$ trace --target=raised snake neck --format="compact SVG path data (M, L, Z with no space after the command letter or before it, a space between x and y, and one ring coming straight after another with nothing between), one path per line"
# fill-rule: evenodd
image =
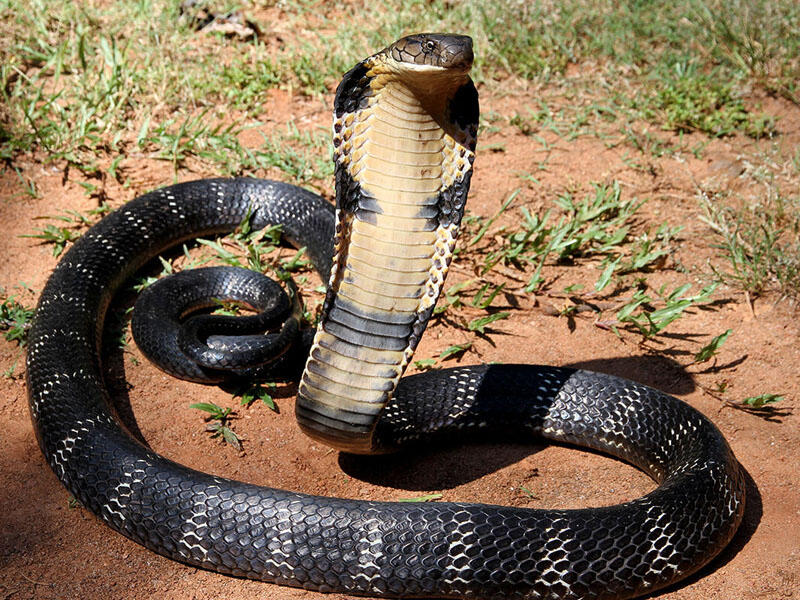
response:
M334 100L333 140L337 182L334 260L320 322L298 390L296 416L303 432L341 451L364 453L377 451L374 428L407 365L426 326L446 276L469 189L478 125L478 95L468 75L473 56L470 37L426 35L406 39L361 62L344 76Z
M288 239L306 249L324 278L346 272L339 262L331 269L332 243L337 224L332 208L317 196L296 187L275 182L238 179L199 181L156 190L125 205L92 228L66 253L44 288L30 336L27 373L31 413L41 449L59 479L83 505L111 527L151 549L176 560L225 573L318 590L379 596L572 599L627 598L667 585L702 567L728 543L742 518L744 503L743 473L722 436L709 420L678 400L641 385L610 376L576 370L518 365L463 367L403 378L371 433L374 446L399 446L457 436L465 440L479 433L498 436L534 436L598 449L633 463L653 476L660 487L642 498L617 506L578 510L543 510L456 503L408 504L327 498L256 486L199 473L157 455L131 438L111 410L100 358L100 334L111 297L128 276L161 251L191 237L231 231L249 215L254 228L280 222ZM346 179L337 165L337 185ZM332 312L337 305L329 297L326 309Z

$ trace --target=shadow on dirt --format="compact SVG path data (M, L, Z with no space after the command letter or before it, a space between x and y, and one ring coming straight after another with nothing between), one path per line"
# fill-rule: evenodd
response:
M373 484L396 489L420 491L451 489L476 480L516 463L544 448L545 443L485 443L448 445L441 444L406 450L397 454L362 456L347 454L339 454L339 467L351 477Z
M663 356L644 354L639 356L589 360L563 365L567 367L609 374L625 378L652 387L669 394L676 395L689 394L697 389L692 375L679 362Z

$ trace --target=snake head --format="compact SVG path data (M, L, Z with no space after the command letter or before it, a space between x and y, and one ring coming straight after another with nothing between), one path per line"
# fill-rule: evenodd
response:
M462 73L469 72L474 58L472 40L469 36L453 34L427 33L421 33L404 37L389 46L386 51L401 69L424 70L450 70Z
M404 84L417 96L424 99L424 104L434 113L442 109L462 86L470 82L469 73L474 59L472 38L464 35L441 33L420 33L401 38L374 56L372 73L377 74L384 73Z

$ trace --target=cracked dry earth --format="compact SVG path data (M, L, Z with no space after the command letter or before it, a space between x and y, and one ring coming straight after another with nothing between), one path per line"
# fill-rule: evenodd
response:
M507 296L511 317L494 325L490 337L476 339L472 350L449 364L495 361L538 363L587 368L623 376L674 394L710 417L724 433L750 477L748 506L743 526L728 550L697 576L652 596L661 600L771 600L800 597L800 496L797 467L800 456L800 417L794 409L800 388L800 328L795 307L768 296L749 302L740 291L720 287L713 305L680 318L659 341L643 347L633 333L619 337L597 326L594 314L578 312L572 319L557 316L566 298L550 292ZM245 442L241 453L207 436L200 414L188 404L205 401L232 406L228 392L171 379L146 362L133 343L106 352L107 375L126 423L158 452L197 469L255 483L311 493L369 499L399 499L440 492L442 499L526 506L571 508L606 505L634 498L650 491L654 483L634 468L599 455L570 448L532 444L504 444L465 440L462 446L422 450L412 455L362 459L343 456L304 438L293 423L293 384L276 389L277 414L260 405L238 409L234 427ZM71 500L41 457L30 425L22 355L17 345L1 340L0 370L14 373L0 379L0 599L134 598L265 600L284 598L340 600L348 596L319 594L227 577L185 566L156 555L112 532ZM651 287L694 281L714 254L707 226L698 219L697 186L749 193L756 188L748 179L750 158L768 151L771 143L735 137L711 141L699 159L688 152L656 158L639 154L636 165L624 145L613 147L590 135L567 141L545 131L546 147L510 127L482 134L469 203L473 214L492 216L514 188L523 187L520 197L532 212L544 210L558 193L571 188L581 198L595 182L619 181L624 197L649 198L640 216L645 225L683 225L674 253L660 270L647 275ZM37 181L38 198L26 196L12 168L0 174L0 219L5 228L0 255L0 285L31 306L56 262L50 247L23 236L43 225L36 217L97 208L98 199L86 196L76 173L33 159L17 165L25 177ZM132 154L118 165L125 185L108 178L101 189L114 207L149 189L173 182L173 174L165 163ZM328 128L329 114L324 105L275 92L267 128L293 119L304 126ZM432 323L418 350L417 359L437 356L444 348L473 338L444 321ZM780 143L790 148L800 143L800 118L797 107L767 97L761 110L779 117ZM724 384L730 401L771 391L786 398L767 418L737 409L708 392ZM589 290L598 276L597 264L544 268L552 292L580 282ZM533 96L500 97L482 88L482 111L510 114L533 101ZM733 331L713 364L692 365L692 356L705 342L729 328ZM448 283L470 278L469 269L456 263ZM179 181L215 174L187 168L176 174ZM518 177L546 160L546 168L535 172L536 182ZM281 177L276 171L258 176Z

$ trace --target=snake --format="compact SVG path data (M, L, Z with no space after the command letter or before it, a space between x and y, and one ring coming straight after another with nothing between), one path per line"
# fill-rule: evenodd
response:
M475 56L469 36L434 33L409 35L362 61L344 75L334 99L335 204L290 183L248 178L217 178L180 183L141 195L102 218L72 245L54 269L41 293L28 341L27 372L30 411L39 447L59 480L84 507L111 528L155 552L186 564L231 575L319 591L381 597L583 600L632 598L675 583L706 565L727 546L742 519L745 505L745 475L723 435L706 416L682 401L650 387L615 376L573 368L517 364L480 364L402 375L432 313L453 253L471 178L479 120L478 94L469 74ZM192 238L229 233L246 222L253 230L278 224L286 241L304 250L327 286L318 328L299 343L285 342L292 326L264 336L280 356L264 368L273 369L303 353L295 410L301 430L343 452L361 454L397 451L414 445L492 439L545 440L607 453L640 468L658 484L650 493L622 504L569 510L450 502L404 503L316 496L227 479L193 470L159 455L131 435L119 419L104 378L102 335L109 306L126 281L163 251ZM214 364L194 368L198 378L218 375Z

